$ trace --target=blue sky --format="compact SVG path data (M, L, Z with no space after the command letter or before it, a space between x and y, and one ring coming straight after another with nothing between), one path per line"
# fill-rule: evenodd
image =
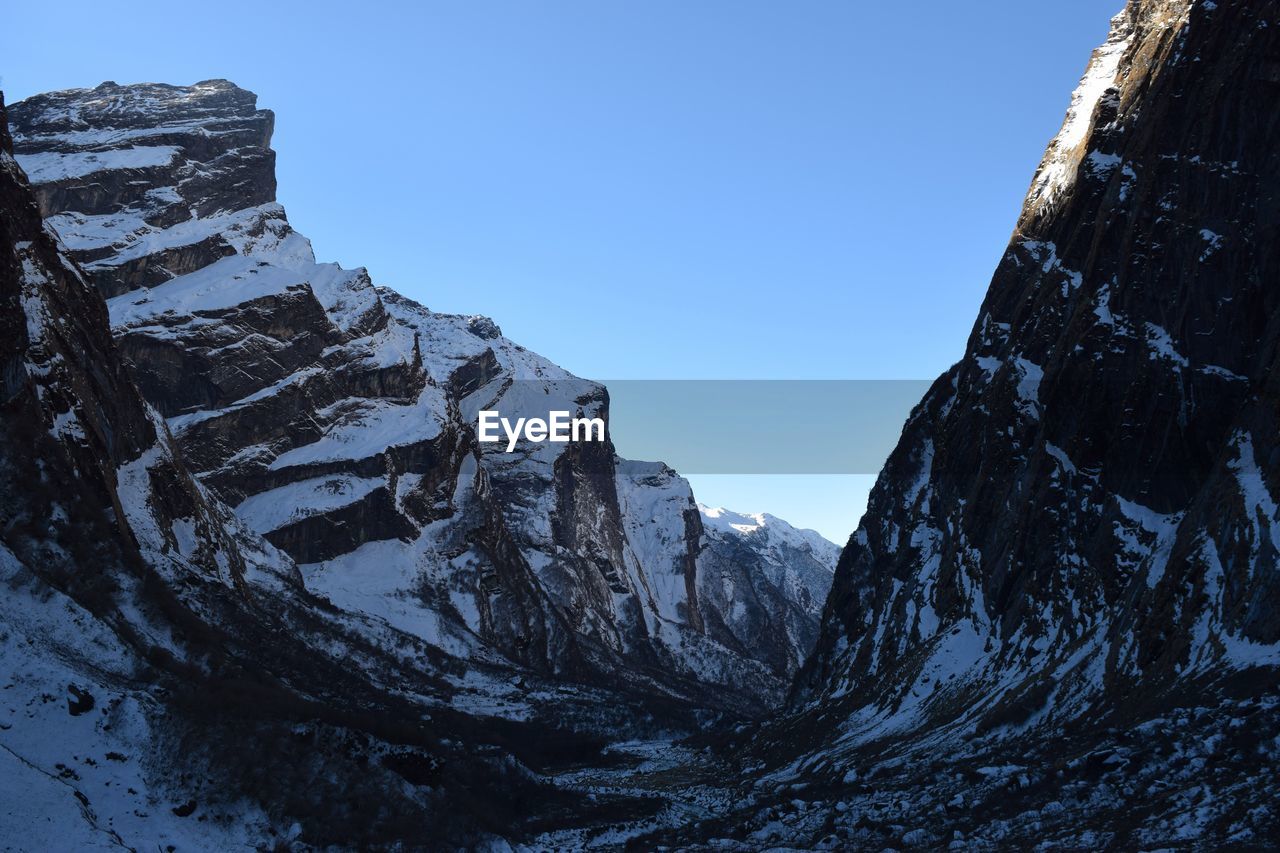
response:
M185 83L222 76L258 93L260 105L276 110L279 194L295 226L312 239L318 258L369 268L374 278L441 311L490 314L507 335L583 376L598 378L930 378L957 360L1039 157L1062 121L1069 95L1122 0L1046 4L999 0L902 4L739 0L608 2L247 3L230 0L185 15L173 3L25 3L8 10L0 47L0 76L9 101L52 89L145 81ZM743 511L770 511L842 542L857 523L872 477L694 477L699 499Z

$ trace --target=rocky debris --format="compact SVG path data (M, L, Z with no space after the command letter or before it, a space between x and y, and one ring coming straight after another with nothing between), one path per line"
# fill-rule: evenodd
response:
M72 684L67 687L68 693L67 703L70 716L79 716L93 710L95 706L95 700L91 692L84 690Z
M196 811L198 804L196 800L192 799L171 808L172 813L177 817L182 818L188 817Z
M744 779L738 788L715 787L698 798L705 815L694 823L675 816L635 828L633 845L647 849L665 846L696 850L825 849L967 850L972 849L1156 849L1179 843L1188 849L1265 848L1277 830L1269 779L1276 754L1277 707L1275 697L1237 698L1200 692L1193 686L1156 716L1116 716L1102 725L1063 730L1046 739L1043 730L1008 731L958 742L888 738L840 756L839 771L813 775L800 770L780 771L763 763L757 731L723 737L709 753L733 764L718 770L719 779ZM661 793L661 785L643 782L651 794ZM592 781L607 778L603 771L593 770Z

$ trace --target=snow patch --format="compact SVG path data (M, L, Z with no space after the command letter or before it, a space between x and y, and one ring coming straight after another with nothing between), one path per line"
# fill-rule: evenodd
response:
M136 169L165 166L172 162L179 149L170 145L154 146L134 146L127 148L98 151L65 153L53 152L43 152L31 154L16 154L15 158L33 184L43 184L83 177L100 171L126 169Z

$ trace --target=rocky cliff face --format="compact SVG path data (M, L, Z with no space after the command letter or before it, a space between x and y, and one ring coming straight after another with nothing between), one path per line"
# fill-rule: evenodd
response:
M842 555L817 645L793 689L793 714L761 734L753 747L778 787L803 779L842 808L814 811L787 805L755 815L741 831L803 844L827 838L862 846L972 844L1150 847L1168 843L1251 844L1275 837L1274 799L1265 780L1275 759L1277 667L1280 663L1280 423L1280 114L1280 6L1272 2L1132 0L1115 19L1106 43L1093 54L1062 128L1039 167L960 362L939 378L913 413L871 496L868 512Z
M476 441L474 427L479 409L543 415L552 408L607 418L608 393L504 338L489 319L439 314L372 283L365 271L316 263L307 240L290 228L274 192L271 112L257 109L255 96L223 80L186 87L114 84L35 97L12 108L17 159L27 171L47 220L108 301L115 339L146 399L161 414L201 486L232 507L241 522L300 563L306 585L347 610L369 613L463 658L495 651L517 664L557 678L630 686L718 707L757 709L775 702L812 642L831 548L755 551L752 538L707 535L687 484L668 469L617 460L609 443L523 445L511 454ZM794 557L804 582L774 582Z

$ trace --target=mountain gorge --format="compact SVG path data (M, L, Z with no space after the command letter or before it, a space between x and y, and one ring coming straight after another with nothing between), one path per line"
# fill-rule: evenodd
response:
M103 85L30 97L0 119L0 388L0 567L7 585L0 621L0 837L36 847L519 849L1267 849L1280 834L1273 778L1280 745L1280 167L1280 3L1269 0L1129 0L1093 56L1037 171L962 354L913 410L873 489L867 512L844 550L776 518L702 506L668 465L621 459L610 442L503 446L477 441L479 410L609 417L609 391L508 340L491 318L437 313L355 271L320 263L276 202L271 114L234 83Z

